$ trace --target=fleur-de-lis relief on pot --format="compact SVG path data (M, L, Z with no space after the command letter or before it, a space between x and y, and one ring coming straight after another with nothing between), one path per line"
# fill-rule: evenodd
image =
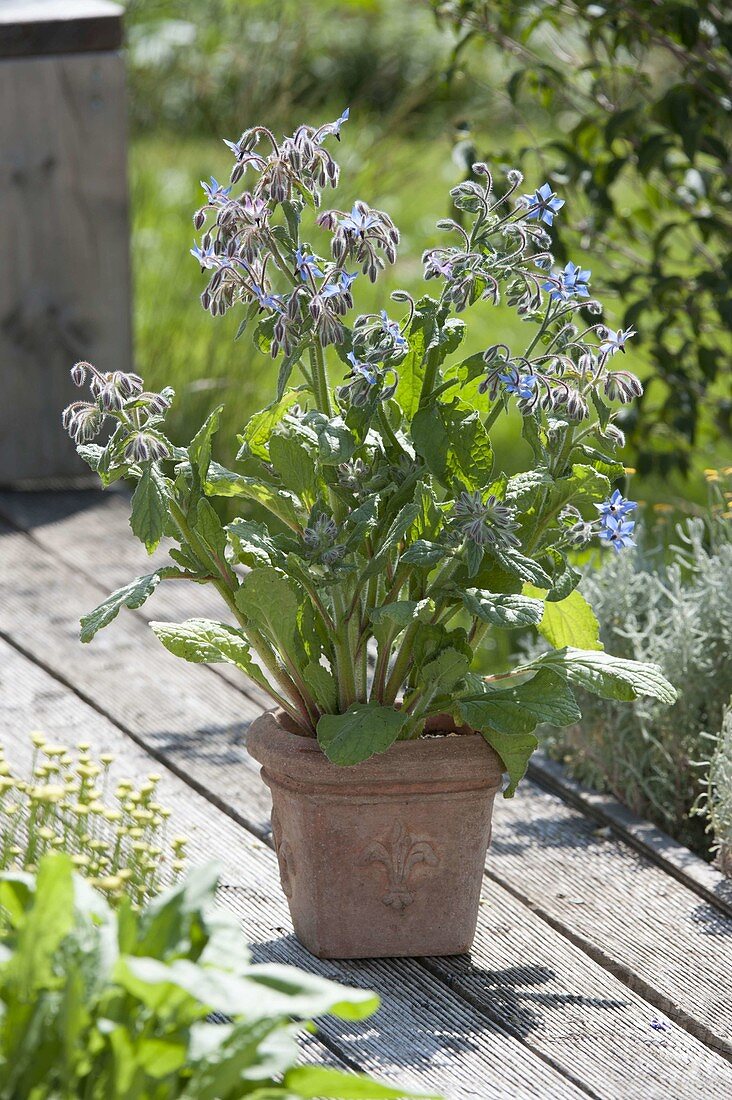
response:
M282 837L280 821L275 811L273 811L271 821L273 839L279 866L280 878L283 892L288 899L293 896L293 884L292 880L295 872L292 848L288 841Z
M440 862L433 846L426 838L414 838L402 822L395 822L388 840L384 842L374 842L364 851L359 862L365 864L377 862L382 863L386 870L388 882L388 889L381 899L385 905L403 910L414 901L414 897L408 886L415 867L419 864L435 866Z

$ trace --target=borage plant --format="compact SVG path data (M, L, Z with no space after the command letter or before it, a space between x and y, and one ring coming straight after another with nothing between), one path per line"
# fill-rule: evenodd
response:
M555 269L546 230L564 203L547 185L521 196L521 174L511 171L498 189L484 163L473 166L477 179L451 191L465 222L440 221L449 243L424 253L425 277L439 287L435 297L391 294L400 317L383 311L351 318L358 281L394 263L400 235L388 215L358 200L350 210L320 209L323 191L338 182L338 167L325 145L339 134L348 115L317 129L303 125L281 142L260 125L230 144L235 160L230 185L204 184L206 202L193 218L203 236L192 252L210 277L201 302L214 315L241 307L256 344L280 364L274 400L243 427L237 470L225 469L211 458L220 409L212 413L186 449L169 442L163 423L173 392L148 393L139 377L76 364L73 380L91 386L91 400L70 405L64 420L81 453L106 486L122 477L136 480L130 524L151 552L165 535L172 539L171 564L130 582L82 620L82 640L87 641L123 607L139 607L162 580L190 579L215 586L227 608L226 621L153 622L152 628L170 652L195 662L228 661L254 679L335 764L352 765L424 732L427 719L444 714L480 732L504 761L512 794L536 745L536 723L571 724L581 717L572 690L577 685L606 698L631 700L644 693L672 703L675 693L655 666L615 658L601 650L593 614L575 587L581 577L572 553L595 538L618 551L632 543L632 504L612 488L624 471L615 454L624 441L612 409L642 392L638 378L616 364L633 332L605 328L582 264ZM526 320L527 344L518 352L501 341L465 359L457 355L466 327L459 314L503 297ZM507 673L478 675L473 660L489 631L536 626L553 648ZM532 456L526 470L509 478L494 454L490 427L515 406ZM255 503L269 518L222 522L211 501L222 496ZM92 442L109 423L113 430L105 445ZM334 389L327 378L338 368L344 376Z

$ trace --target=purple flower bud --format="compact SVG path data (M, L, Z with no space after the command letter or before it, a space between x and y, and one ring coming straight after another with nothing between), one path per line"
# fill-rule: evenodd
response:
M72 380L77 387L79 387L83 385L86 379L87 372L92 370L91 364L90 364L85 361L78 362L72 367L70 372Z

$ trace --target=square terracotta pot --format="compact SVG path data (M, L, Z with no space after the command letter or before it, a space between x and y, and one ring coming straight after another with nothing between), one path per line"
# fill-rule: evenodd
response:
M468 952L475 933L485 857L490 838L493 801L502 781L503 763L480 735L470 732L395 743L389 750L351 768L330 764L315 740L286 730L277 715L268 711L250 726L248 752L262 764L261 775L271 790L273 802L272 826L283 890L288 900L296 937L319 958L343 958L448 955Z

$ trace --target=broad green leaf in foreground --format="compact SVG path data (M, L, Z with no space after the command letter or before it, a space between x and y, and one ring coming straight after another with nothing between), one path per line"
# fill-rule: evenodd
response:
M317 733L318 742L330 761L339 765L352 765L362 762L377 753L385 752L395 741L408 718L407 714L375 702L352 704L344 714L323 715L318 722Z
M482 693L459 700L460 714L465 722L480 732L501 757L509 774L510 783L503 795L510 798L526 770L530 757L539 744L532 732L541 721L561 727L580 720L581 714L569 685L562 677L547 669L506 689L486 682L481 683ZM469 686L478 686L478 677L470 677Z
M413 1097L419 1097L423 1100L441 1100L434 1094L413 1093L400 1088L374 1081L362 1075L347 1073L328 1067L308 1065L295 1067L287 1073L284 1079L285 1087L293 1090L296 1097L311 1098L323 1098L323 1100L408 1100Z

